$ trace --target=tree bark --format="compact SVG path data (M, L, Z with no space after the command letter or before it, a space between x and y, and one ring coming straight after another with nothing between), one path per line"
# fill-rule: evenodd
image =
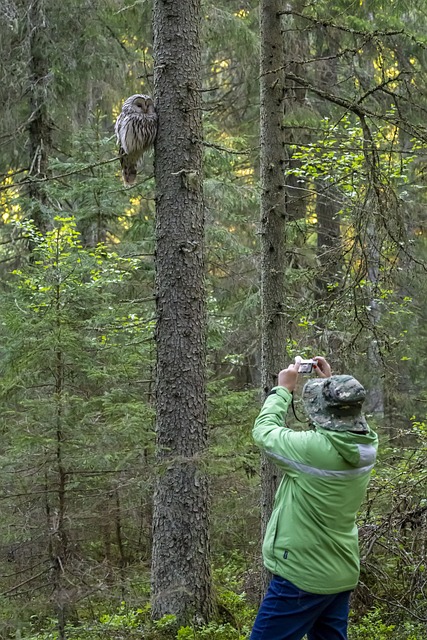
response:
M47 50L48 40L44 0L31 0L28 13L29 46L30 50L29 69L30 82L28 91L30 112L28 128L29 138L29 177L35 180L28 185L28 194L31 200L31 216L38 231L43 234L51 228L51 220L46 210L47 200L45 185L39 182L48 176L49 157L52 144L52 126L50 120L48 108L49 102L48 94L49 74L49 63Z
M338 188L333 185L330 178L324 179L320 178L315 181L316 193L317 243L318 273L316 279L316 299L327 302L335 297L339 289L339 287L329 288L328 284L340 281L339 274L342 267L342 253L340 219L338 213L340 209L339 192ZM331 87L336 87L338 83L338 64L336 43L323 33L322 29L318 27L317 36L317 54L320 59L317 69L318 85L321 89L326 90ZM321 103L319 110L321 115L325 116L329 113L330 105ZM323 319L319 318L318 323L323 324Z
M329 288L330 284L340 283L339 273L342 266L341 233L338 212L340 208L338 199L339 192L324 179L315 180L316 188L317 245L318 271L316 278L316 298L324 302L334 299L339 287Z
M155 94L159 120L155 165L156 193L157 377L156 399L157 413L157 453L158 475L154 498L152 577L152 610L154 618L173 613L180 623L209 620L213 612L210 560L208 479L203 466L207 443L207 409L205 385L206 327L204 225L202 186L201 61L200 48L201 0L155 0L154 7Z
M301 120L301 116L307 109L306 99L307 89L285 76L284 93L284 111L287 123L284 127L284 143L287 171L285 188L286 192L286 209L290 220L294 221L304 219L306 214L308 198L307 180L300 175L295 175L295 171L301 168L302 161L295 157L291 147L306 144L309 140L309 134L303 128L295 127L291 123ZM286 29L282 29L283 64L285 64L285 71L297 76L305 76L305 65L298 61L309 58L310 46L305 24L301 25L301 21L296 15L287 17ZM292 2L287 2L287 9L291 9L300 15L304 10L305 0L296 0Z
M285 163L282 127L284 112L284 84L283 53L280 12L282 5L281 0L262 0L260 7L261 51L260 74L260 163L261 185L261 327L261 378L264 397L277 382L277 374L284 364L283 358L286 350L286 317L284 272L285 266L285 230L286 220L284 167ZM261 470L261 531L263 537L271 513L279 476L277 468L263 455ZM262 589L264 593L269 581L270 575L264 571Z
M56 446L57 504L55 512L55 520L52 524L51 531L52 541L48 543L51 551L53 598L57 618L58 640L65 640L66 634L67 615L69 608L69 597L64 576L66 569L68 540L65 526L66 510L66 492L67 476L64 464L64 419L63 415L64 391L64 354L62 350L61 317L62 298L61 293L61 285L58 281L55 287L56 335L58 346L56 353L55 382L55 394L54 399L56 407ZM60 258L57 253L58 263Z

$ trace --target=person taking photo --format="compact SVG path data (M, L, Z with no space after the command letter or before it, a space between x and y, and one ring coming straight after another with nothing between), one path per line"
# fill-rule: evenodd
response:
M267 527L263 543L263 563L273 576L256 618L249 640L300 640L307 634L308 640L346 640L350 595L358 583L360 567L356 517L365 495L376 457L378 442L377 434L369 428L361 409L366 395L364 387L351 375L332 375L329 363L323 357L314 357L313 365L318 377L307 381L302 392L303 405L313 429L306 431L294 431L283 424L298 378L301 358L297 357L295 362L279 373L278 384L267 397L253 428L254 442L283 470L284 475L276 493L273 511Z

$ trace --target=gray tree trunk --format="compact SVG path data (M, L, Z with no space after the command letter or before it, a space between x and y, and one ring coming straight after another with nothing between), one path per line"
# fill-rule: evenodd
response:
M325 302L335 297L339 288L329 289L329 284L339 282L342 263L342 256L340 222L338 212L340 207L338 190L331 186L327 180L319 179L315 181L316 187L317 244L318 270L316 280L316 297Z
M46 209L47 201L45 185L40 181L47 177L49 160L52 143L52 127L49 115L49 106L48 87L50 79L49 71L47 23L45 13L44 0L33 0L30 4L28 12L29 50L29 74L30 78L28 95L30 112L28 128L29 138L29 176L35 180L29 184L28 193L31 200L31 216L37 228L41 233L45 233L51 226L51 221Z
M327 302L335 297L340 287L330 289L327 285L340 281L340 273L342 266L342 253L340 219L338 213L341 207L339 189L332 184L330 179L319 179L315 180L316 190L317 242L318 271L316 279L316 298ZM336 43L327 39L325 47L323 31L319 30L318 39L318 58L327 58L320 62L317 69L318 85L321 89L327 90L328 88L337 86L338 80L338 67L337 58L332 57L337 54ZM324 104L320 109L321 114L326 115L331 105ZM328 318L318 318L319 324L327 325ZM340 345L335 343L331 348L339 349Z
M280 11L282 7L282 0L262 0L260 7L261 51L260 74L260 162L261 184L261 220L260 224L261 240L261 330L262 341L261 356L261 378L264 395L277 383L277 374L284 365L286 330L286 307L284 278L285 260L285 226L286 222L284 169L285 161L282 128L284 112L284 82L283 53ZM261 528L263 537L270 516L279 478L278 469L263 455L261 470ZM264 593L269 580L269 574L264 571L262 588Z
M381 318L381 309L378 303L381 260L381 241L376 228L375 221L369 223L366 232L366 273L369 286L368 290L371 294L368 307L368 316L371 327L372 336L367 352L367 357L369 364L369 370L373 373L368 389L366 404L367 412L376 414L380 416L384 414L384 395L383 374L384 370L381 356L375 336L376 330ZM368 203L375 211L375 203L372 198Z
M286 117L283 140L285 148L286 165L289 170L286 176L286 209L290 220L300 220L305 218L309 192L306 180L300 175L295 175L291 172L301 168L302 161L294 156L292 149L293 144L299 149L299 145L307 144L310 140L310 136L307 131L302 128L293 126L290 122L298 121L307 109L306 99L307 89L285 76L286 84L284 88L284 110ZM297 61L310 58L310 45L305 21L297 17L288 15L286 19L286 29L282 29L283 61L286 71L300 77L305 75L305 65ZM288 1L282 9L293 10L297 14L303 13L305 6L305 0L296 0L292 2Z
M201 56L200 45L201 0L154 0L154 16L155 96L159 119L155 166L156 190L156 273L157 295L157 384L156 395L157 417L157 455L158 475L154 498L152 569L152 610L154 618L174 613L180 623L208 620L213 612L213 599L211 583L209 525L209 486L204 466L207 443L207 410L205 388L205 359L206 337L204 219L202 188Z

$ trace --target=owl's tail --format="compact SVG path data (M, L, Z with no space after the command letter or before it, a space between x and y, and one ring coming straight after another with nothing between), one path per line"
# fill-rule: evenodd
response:
M131 159L129 155L125 153L123 149L119 150L123 181L125 186L131 186L135 182L137 174L137 162L133 159Z
M131 186L135 182L137 174L137 170L135 165L130 165L126 166L122 166L122 173L123 181L125 186Z

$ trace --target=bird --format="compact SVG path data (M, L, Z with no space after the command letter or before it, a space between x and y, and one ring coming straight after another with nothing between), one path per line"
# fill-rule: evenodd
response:
M153 100L150 96L142 94L136 94L127 98L123 104L121 111L115 123L115 131L119 148L119 155L122 171L123 182L127 187L135 183L138 166L143 156L144 152L153 146L157 132L157 124L158 120Z

